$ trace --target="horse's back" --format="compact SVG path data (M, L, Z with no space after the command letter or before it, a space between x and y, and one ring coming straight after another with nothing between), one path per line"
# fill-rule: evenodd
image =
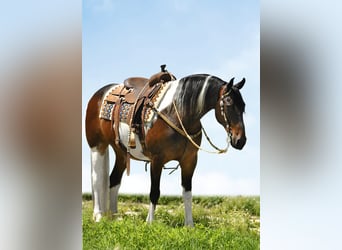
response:
M117 84L108 84L97 91L89 100L86 112L85 126L86 136L89 146L92 147L99 146L99 143L103 141L104 139L102 126L101 128L101 121L99 117L100 113L101 106L103 98L107 91Z

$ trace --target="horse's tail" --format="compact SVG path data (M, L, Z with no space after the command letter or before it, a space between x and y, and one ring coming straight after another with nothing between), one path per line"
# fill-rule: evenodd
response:
M87 106L85 130L88 143L91 149L91 179L94 210L93 216L95 221L99 221L109 208L109 160L108 139L104 135L99 116L102 99L110 85L107 85L96 92L91 98Z

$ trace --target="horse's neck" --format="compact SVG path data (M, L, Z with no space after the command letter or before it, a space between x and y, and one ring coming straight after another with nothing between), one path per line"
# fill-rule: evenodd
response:
M190 126L196 123L200 123L200 120L206 113L215 108L217 100L218 100L219 90L221 86L217 83L211 81L213 76L206 76L197 87L196 89L186 89L184 93L182 93L181 98L177 101L182 102L176 106L180 107L180 114L182 121Z

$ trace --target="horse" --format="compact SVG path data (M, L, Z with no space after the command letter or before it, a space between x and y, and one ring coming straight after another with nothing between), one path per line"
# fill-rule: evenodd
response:
M207 74L193 74L177 80L172 80L163 84L168 87L158 107L153 109L154 118L150 124L145 126L144 143L139 143L141 136L135 135L136 147L131 149L128 144L129 130L128 125L121 122L111 121L99 118L103 99L110 89L120 86L120 84L110 84L98 90L89 100L86 112L86 136L91 152L91 169L93 204L93 218L97 223L106 213L118 213L118 194L124 170L129 166L130 157L136 160L150 162L150 203L146 223L152 223L160 194L160 179L163 168L166 163L173 160L178 161L181 171L181 184L183 188L182 194L185 210L185 226L193 227L192 206L192 179L197 162L202 136L202 126L200 119L209 111L214 109L217 122L223 126L227 134L227 144L240 151L246 143L245 127L243 119L245 108L245 103L240 92L245 83L245 78L234 85L234 78L227 82L215 76ZM113 169L109 177L109 145L113 148L115 155L115 163ZM117 136L113 129L115 122L119 125L119 133ZM222 150L217 153L222 153L227 150Z

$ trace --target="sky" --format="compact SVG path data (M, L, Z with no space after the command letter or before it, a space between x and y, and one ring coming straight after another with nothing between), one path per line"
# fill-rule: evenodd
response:
M133 76L141 76L148 77L159 71L161 64L166 64L168 71L172 72L178 79L196 73L208 73L227 81L234 77L238 81L245 77L246 83L241 92L246 104L245 120L247 143L241 152L230 147L227 154L218 155L199 152L199 158L193 178L193 195L260 195L260 77L259 73L260 65L259 43L260 39L259 1L203 1L184 0L146 1L84 0L82 16L82 170L82 192L91 192L90 161L90 150L85 139L84 121L87 102L98 89L109 83L122 83L124 79ZM131 176L123 176L120 193L135 193L148 194L150 189L149 171L145 172L145 163L131 160ZM216 120L213 112L209 112L202 120L203 125L214 143L223 149L225 145L226 135L224 129ZM182 190L179 169L169 176L169 170L164 170L161 179L161 195L180 195ZM111 149L110 168L114 165L114 154ZM209 145L202 139L202 147L209 149ZM167 166L175 166L176 162L172 162Z

